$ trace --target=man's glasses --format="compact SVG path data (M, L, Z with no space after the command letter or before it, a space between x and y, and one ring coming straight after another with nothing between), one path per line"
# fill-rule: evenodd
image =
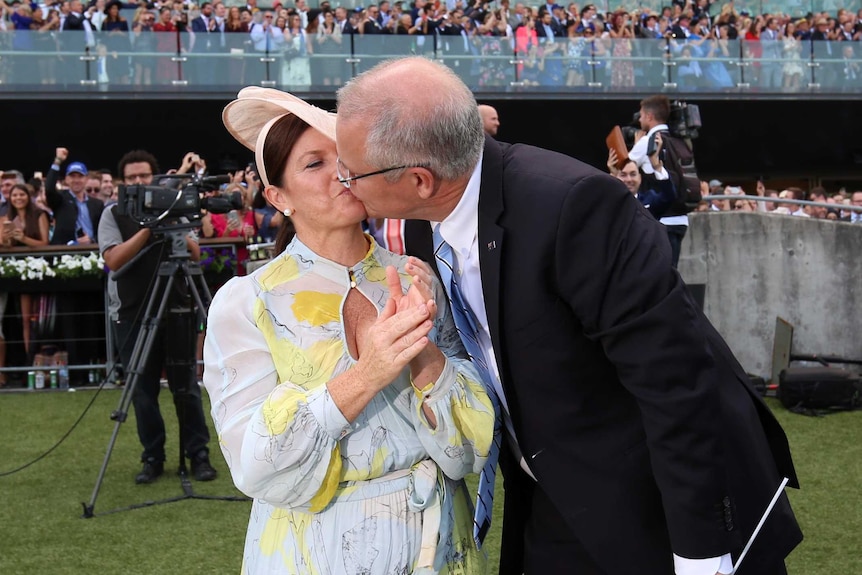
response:
M85 190L88 193L98 193L100 190L100 188L96 187L86 187Z
M336 171L339 182L347 188L351 188L351 183L360 179L372 176L412 167L426 167L421 165L401 165L375 171L359 175L351 175L350 171L343 164L339 156L336 160Z

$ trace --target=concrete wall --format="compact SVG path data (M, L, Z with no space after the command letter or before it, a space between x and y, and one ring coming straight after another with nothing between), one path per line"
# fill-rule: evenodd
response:
M771 358L776 315L782 317L794 326L793 353L831 355L862 360L862 238L862 225L779 215L742 212L695 213L690 216L690 227L682 246L679 270L686 283L706 283L705 313L726 340L747 372L767 377L771 375Z

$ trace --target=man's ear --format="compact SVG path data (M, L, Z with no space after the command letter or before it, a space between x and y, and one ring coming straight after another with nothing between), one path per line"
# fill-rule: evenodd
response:
M410 176L415 187L417 195L423 200L427 200L432 197L439 187L433 174L426 168L418 167L420 168L412 168Z

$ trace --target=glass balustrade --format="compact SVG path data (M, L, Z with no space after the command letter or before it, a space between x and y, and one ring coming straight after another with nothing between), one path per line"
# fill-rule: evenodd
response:
M685 41L572 37L551 41L516 33L515 38L432 35L345 35L339 43L314 36L290 42L254 39L249 34L226 34L206 44L190 33L153 33L143 41L109 39L100 33L15 31L0 33L0 91L8 94L17 92L200 93L230 94L247 85L263 85L316 95L332 94L346 80L388 58L412 54L435 58L454 70L473 90L484 95L523 93L547 96L586 93L633 95L660 92L681 95L859 94L862 90L862 48L855 42L798 41L790 39L756 42L691 38Z

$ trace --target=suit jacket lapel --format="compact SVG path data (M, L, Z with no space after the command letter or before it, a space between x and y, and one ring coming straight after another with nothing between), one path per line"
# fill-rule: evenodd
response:
M484 151L478 212L478 247L484 299L490 334L495 353L499 373L502 381L504 372L501 363L502 352L500 336L500 298L499 294L501 263L504 235L503 228L496 224L503 211L503 158L499 143L486 136Z

